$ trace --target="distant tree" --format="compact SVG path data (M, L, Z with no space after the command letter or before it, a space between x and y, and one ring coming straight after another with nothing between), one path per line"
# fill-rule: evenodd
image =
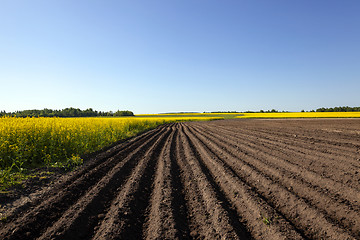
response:
M133 112L127 110L125 111L121 111L119 110L115 112L113 116L134 116Z
M91 108L89 108L83 111L78 108L74 108L70 107L71 108L67 108L60 110L53 110L49 109L37 110L36 109L32 110L26 110L7 113L6 111L1 111L0 113L0 117L5 115L9 116L24 117L87 117L108 116L114 116L114 113L112 111L106 112L99 112L95 111ZM117 111L117 116L134 116L133 112L127 110L125 111Z
M349 112L360 111L360 107L354 107L345 106L341 107L327 108L325 108L324 107L316 109L316 112Z

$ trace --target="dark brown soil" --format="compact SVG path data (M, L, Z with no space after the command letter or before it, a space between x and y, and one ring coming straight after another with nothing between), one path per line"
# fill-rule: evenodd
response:
M232 120L167 124L157 128L94 156L81 168L62 177L56 182L28 200L14 205L0 224L0 239L360 239L360 119L304 119L300 120Z

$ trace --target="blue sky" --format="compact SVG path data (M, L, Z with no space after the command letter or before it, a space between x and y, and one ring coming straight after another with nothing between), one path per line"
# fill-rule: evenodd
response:
M224 1L202 0L149 0L145 1L135 0L124 1L118 0L42 0L3 0L0 4L0 110L10 111L32 109L77 107L82 109L91 108L104 111L131 110L137 113L150 113L188 111L216 111L273 109L295 111L315 109L319 107L350 106L360 106L360 1L305 0L301 1L277 0L230 0Z

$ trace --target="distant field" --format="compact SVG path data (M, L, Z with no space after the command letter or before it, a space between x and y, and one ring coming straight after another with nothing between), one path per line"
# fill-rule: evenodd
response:
M360 112L278 112L274 113L185 113L163 114L140 114L135 117L142 118L155 118L153 117L162 118L169 118L190 117L207 118L211 117L227 119L238 118L360 118Z
M242 113L168 113L166 114L137 114L136 117L147 118L152 118L156 117L165 118L177 118L181 117L192 118L208 118L227 119L245 115Z
M288 112L284 113L278 112L280 113L243 113L242 116L236 116L236 118L360 118L360 112Z

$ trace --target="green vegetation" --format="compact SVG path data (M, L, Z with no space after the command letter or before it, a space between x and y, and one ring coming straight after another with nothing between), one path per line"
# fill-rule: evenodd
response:
M103 116L111 117L134 116L134 114L132 111L124 110L123 111L119 110L115 112L110 111L106 112L93 110L91 107L85 110L71 107L60 110L45 109L41 110L27 110L12 112L0 111L0 117L5 116L28 117L105 117ZM212 112L205 112L201 113L197 112L183 112L173 113L151 114L141 114L136 116L157 117L171 116L174 117L187 117L200 116L205 117L207 116L212 117L217 116L227 118L232 118L236 116L241 116L242 112L232 111L216 111ZM356 107L342 106L343 107L326 108L322 107L315 110L306 111L301 109L301 112L360 112L360 107ZM289 112L287 111L279 111L275 109L270 110L250 111L246 111L242 113L270 113Z
M266 217L265 216L261 214L262 221L264 224L269 226L272 222L270 218Z
M74 108L70 107L72 108L67 108L60 110L45 109L41 110L27 110L12 112L8 113L4 111L0 112L0 117L3 116L29 117L92 117L109 116L113 116L117 117L122 116L134 116L133 112L128 110L124 111L119 110L114 113L115 112L109 111L110 112L95 111L91 108L84 110L82 110L78 108Z
M83 162L80 156L99 150L119 140L133 136L141 132L167 122L161 119L145 120L147 119L120 118L28 118L0 117L0 188L5 189L10 186L18 184L29 177L28 174L30 169L42 167L46 166L51 167L60 167L70 171Z
M238 116L243 116L243 114L241 113L229 113L225 112L221 113L208 113L204 112L206 113L174 113L154 114L140 114L135 116L138 117L144 118L142 117L151 118L195 118L193 117L200 118L197 120L201 120L201 118L208 120L210 120L206 118L226 119L232 119Z
M36 168L49 167L58 167L67 170L72 170L83 163L81 156L99 150L120 140L128 138L149 129L154 128L162 124L171 122L195 120L208 120L217 119L214 117L201 117L197 116L187 117L175 117L157 117L155 118L143 117L80 118L63 118L27 117L23 118L15 117L0 117L0 190L6 189L10 186L18 184L31 177L29 170ZM117 115L130 114L127 112L117 111Z
M327 108L319 108L315 111L318 112L360 112L360 107L354 107L345 106L341 107Z
M0 218L0 222L6 222L7 220L7 216L1 216Z

